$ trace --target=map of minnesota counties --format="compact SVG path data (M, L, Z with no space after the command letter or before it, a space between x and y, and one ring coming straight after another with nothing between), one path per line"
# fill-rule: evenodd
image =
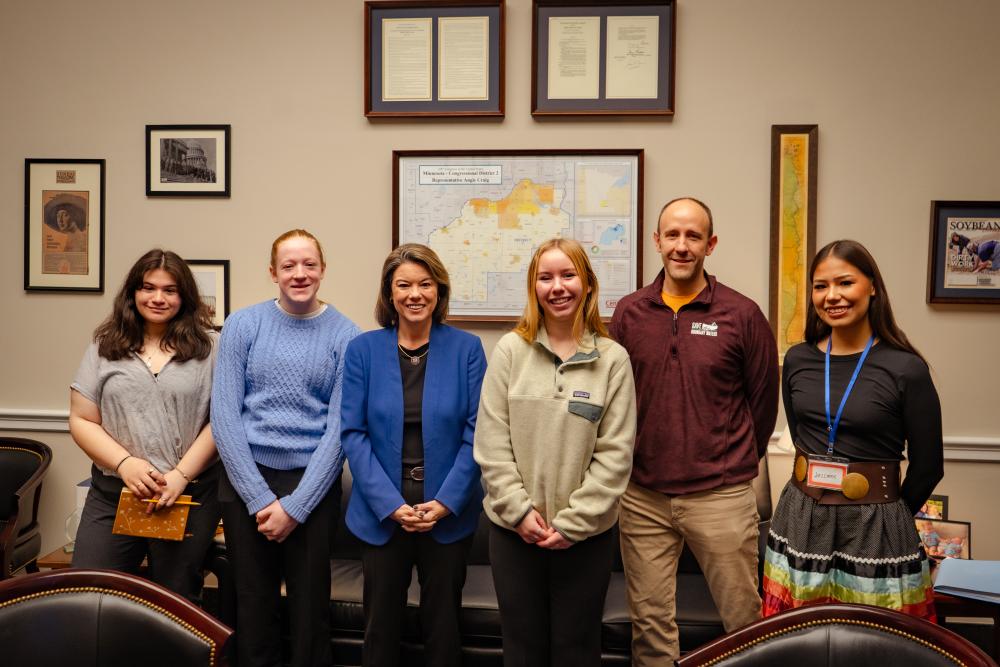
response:
M517 316L524 307L526 274L533 252L543 241L557 236L578 239L588 253L601 283L601 313L610 315L618 299L635 289L635 201L636 165L634 160L588 161L581 158L524 158L492 157L471 160L458 158L401 160L399 190L399 241L423 243L435 249L451 275L451 311L456 314Z

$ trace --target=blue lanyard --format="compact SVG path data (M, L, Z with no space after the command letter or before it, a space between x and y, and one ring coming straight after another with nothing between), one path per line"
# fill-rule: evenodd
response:
M868 341L854 370L851 378L842 398L835 417L831 422L830 397L830 360L832 344L832 336L828 343L825 356L825 402L828 436L828 446L827 455L832 455L837 432L846 402L854 386L875 339L874 333Z

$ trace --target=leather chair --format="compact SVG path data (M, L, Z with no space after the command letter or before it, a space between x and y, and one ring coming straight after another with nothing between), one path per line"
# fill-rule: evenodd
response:
M52 450L43 443L27 439L6 437L0 439L0 580L10 577L22 569L32 572L37 572L36 560L40 553L41 539L38 517L39 502L42 480L51 462Z
M11 578L0 583L0 643L3 665L73 665L77 667L108 667L139 665L145 667L222 666L227 664L225 650L232 631L182 597L146 580L131 575L103 570L66 569Z
M721 638L681 658L675 667L697 667L711 665L721 667L740 667L786 665L815 665L819 667L855 667L934 666L996 667L996 663L980 649L957 634L930 622L891 610L863 605L829 604L803 607L761 620Z

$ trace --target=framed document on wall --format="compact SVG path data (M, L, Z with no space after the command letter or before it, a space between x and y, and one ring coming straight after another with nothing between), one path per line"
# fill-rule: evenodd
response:
M537 116L570 115L622 115L671 116L674 112L674 81L676 0L628 0L620 4L594 0L534 0L532 31L532 115Z
M366 0L365 5L365 70L364 83L365 115L370 118L401 117L504 116L504 0Z
M1000 201L931 201L927 302L933 304L1000 305Z
M643 150L639 149L595 150L393 151L393 245L412 242L425 244L436 251L450 273L449 321L515 321L524 310L527 267L536 248L544 241L557 236L578 240L586 251L600 282L600 315L610 317L619 299L638 288L642 273Z

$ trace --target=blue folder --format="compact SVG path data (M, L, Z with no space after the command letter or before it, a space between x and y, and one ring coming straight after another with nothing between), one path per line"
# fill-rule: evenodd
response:
M943 594L979 600L1000 605L1000 561L972 560L953 558L946 558L938 567L934 587L935 591Z

